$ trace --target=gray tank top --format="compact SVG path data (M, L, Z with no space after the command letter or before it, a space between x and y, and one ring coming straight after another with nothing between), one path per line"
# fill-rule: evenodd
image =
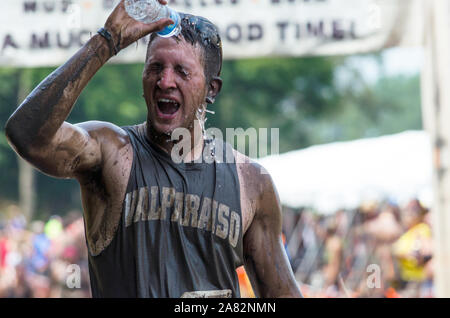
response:
M108 247L96 256L89 253L89 270L93 297L209 297L240 297L238 279L235 269L243 264L243 233L239 182L235 163L212 162L214 163L174 163L169 155L148 140L144 124L122 128L129 134L134 153L132 166L123 205L121 219L115 236ZM230 145L222 141L221 146L225 153L231 151Z

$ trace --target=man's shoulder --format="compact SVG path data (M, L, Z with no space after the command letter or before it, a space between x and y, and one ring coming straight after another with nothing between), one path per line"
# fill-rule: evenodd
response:
M75 126L79 127L85 130L90 133L101 134L111 134L126 135L126 133L124 129L113 123L104 121L92 120L93 121L88 121L75 124Z
M83 133L88 135L90 140L95 143L98 154L101 158L97 164L85 170L80 171L75 178L81 180L86 177L90 179L93 173L96 174L101 170L110 173L120 166L130 166L128 159L132 158L133 151L129 135L124 129L110 122L98 121L87 121L75 125L78 129L82 130ZM96 152L87 150L85 151L87 156L94 156Z
M126 131L126 127L120 127L110 122L102 121L87 121L80 123L76 124L75 126L84 130L91 137L96 139L99 143L103 143L114 146L115 145L120 147L124 145L129 143L129 137Z
M281 213L279 197L274 183L271 176L265 168L261 164L238 151L234 151L237 169L240 182L241 196L243 204L243 208L247 211L247 217L244 226L244 234L254 221L256 219L260 220L267 217L270 220L277 220Z
M273 181L269 173L261 164L247 156L238 151L233 148L233 152L236 162L237 170L241 180L246 189L250 189L254 191L259 195L260 195L269 190L272 190L274 187Z

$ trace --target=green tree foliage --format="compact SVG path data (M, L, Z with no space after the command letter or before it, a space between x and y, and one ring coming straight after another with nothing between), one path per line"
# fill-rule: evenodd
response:
M328 130L333 131L333 135L327 137L339 140L349 140L357 138L372 137L389 134L392 134L412 129L422 129L420 87L420 77L418 75L410 77L400 76L381 78L375 85L366 87L357 92L349 90L342 92L343 96L343 103L340 108L340 112L334 115L332 119L328 119L326 115L323 120L328 123ZM327 138L326 135L321 138Z
M223 90L216 104L210 108L217 113L208 117L207 126L217 127L221 129L241 127L245 129L250 127L261 128L280 128L280 153L309 145L311 136L314 133L305 122L318 120L323 114L328 112L339 103L340 95L334 84L333 70L340 62L341 58L288 58L286 59L260 59L228 61L223 68L222 77L224 81Z

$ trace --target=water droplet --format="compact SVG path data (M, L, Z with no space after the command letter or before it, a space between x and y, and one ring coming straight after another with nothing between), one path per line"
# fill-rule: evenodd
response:
M196 117L199 122L201 129L202 135L204 140L206 140L206 134L205 125L206 119L203 115L204 111L206 110L206 106L203 104L198 108L196 112Z

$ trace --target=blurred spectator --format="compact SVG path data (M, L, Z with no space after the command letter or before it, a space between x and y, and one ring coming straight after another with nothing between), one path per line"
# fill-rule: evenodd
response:
M396 267L391 248L393 242L399 238L403 231L400 221L400 212L398 206L390 201L381 206L379 214L373 219L368 221L365 225L365 232L375 239L373 252L374 256L377 260L379 265L382 270L381 275L381 283L384 285L392 285L396 278ZM383 286L381 291L383 291L385 286Z
M44 223L41 221L36 221L31 224L31 229L34 234L32 241L32 245L33 249L31 257L29 261L29 270L34 273L40 274L44 274L48 270L49 260L48 255L51 245L51 241L48 237L44 232Z
M338 286L338 277L340 270L342 259L342 242L341 238L337 234L337 223L335 219L329 218L326 223L325 228L325 237L324 239L325 243L324 258L325 265L323 269L323 272L325 280L325 285L327 289L333 290L337 290Z
M394 244L393 249L395 256L398 260L400 270L399 285L405 289L404 294L411 297L419 297L422 283L425 283L429 277L426 270L426 264L432 259L431 240L431 229L429 225L424 222L424 218L428 211L418 200L412 200L404 210L402 216L402 223L406 231Z

